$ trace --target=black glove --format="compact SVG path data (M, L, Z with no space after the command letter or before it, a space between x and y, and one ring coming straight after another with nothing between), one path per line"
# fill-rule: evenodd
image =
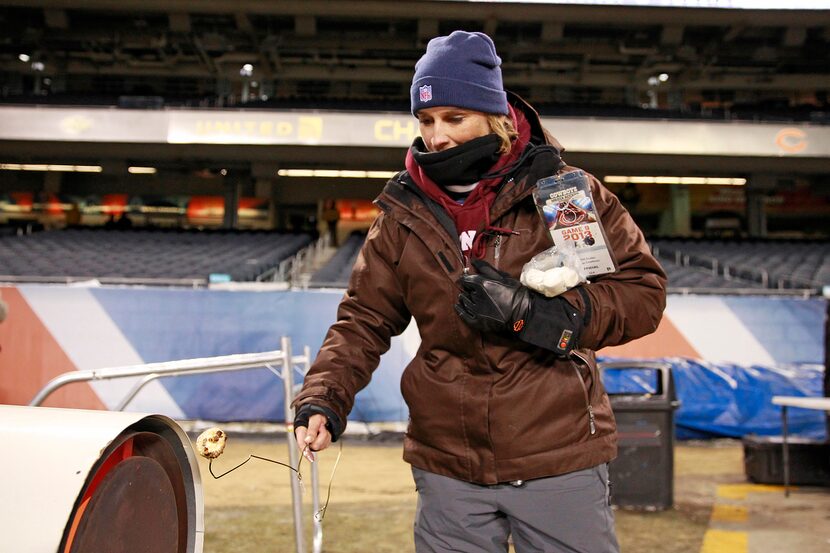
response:
M463 290L454 309L467 324L484 332L500 333L507 331L517 332L521 330L531 305L530 290L507 274L499 271L484 261L476 259L471 262L479 274L463 275L459 282Z
M332 442L336 442L342 433L344 429L338 417L332 410L325 407L309 404L304 404L297 409L295 414L294 425L295 430L299 427L308 427L310 417L316 414L321 414L327 417L326 427L332 437Z
M474 260L473 265L479 274L462 276L459 282L463 290L455 307L456 311L469 326L485 332L509 333L526 342L565 356L575 347L583 327L583 315L567 301L559 296L548 298L527 288L507 274L497 270L483 260Z

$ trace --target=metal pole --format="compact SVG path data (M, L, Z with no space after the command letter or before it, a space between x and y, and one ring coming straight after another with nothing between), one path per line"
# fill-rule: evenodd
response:
M322 541L323 537L322 526L322 521L318 519L317 515L320 510L319 475L318 463L314 462L311 467L312 489L312 502L314 515L313 520L312 547L312 553L321 553L322 549Z
M320 509L320 492L319 487L320 483L319 474L319 468L317 463L312 463L312 499L314 516L313 519L312 544L312 553L322 553L323 531L322 520L319 520L316 516ZM311 352L310 348L307 344L303 349L302 363L301 370L304 376L308 373L311 363Z
M185 376L192 374L202 374L203 371L196 369L183 372L174 372L165 374L159 373L153 373L146 375L139 381L135 385L113 410L118 411L123 411L126 407L143 388L152 381L162 377ZM274 369L269 365L265 366L279 378L282 379L282 373ZM304 362L304 358L299 356L294 356L294 363ZM236 370L246 370L251 367L247 367L242 369L228 368L227 371ZM216 372L216 369L204 369L208 372ZM308 350L308 345L304 347Z
M114 367L80 371L71 371L57 376L44 386L29 404L31 406L38 406L52 393L59 388L70 383L76 382L108 380L149 375L157 372L157 377L189 374L231 371L262 367L270 363L285 361L283 353L279 351L273 352L268 352L249 354L242 354L137 365ZM130 393L137 392L134 388Z
M294 396L293 389L293 367L290 338L284 336L281 340L281 348L283 356L283 378L285 393L285 412L286 434L290 464L295 467L298 465L299 453L294 437L293 429L294 411L291 405ZM296 553L306 553L304 538L302 511L302 495L299 480L294 472L290 470L289 475L291 485L296 549Z
M787 409L789 408L785 405L782 405L782 456L784 477L785 497L789 497L789 486L790 476L789 463L788 440Z
M159 373L152 373L147 375L146 375L140 379L114 409L116 411L123 411L126 407L143 388L145 385L161 376Z

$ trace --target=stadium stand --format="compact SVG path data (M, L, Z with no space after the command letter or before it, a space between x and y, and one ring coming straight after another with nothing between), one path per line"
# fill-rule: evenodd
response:
M322 267L313 274L307 286L320 288L323 287L346 287L354 264L365 239L367 234L360 232L353 232L323 267Z
M780 241L724 241L663 238L651 240L653 250L667 272L670 289L687 291L716 292L743 290L759 292L764 290L819 289L830 284L830 242ZM366 235L358 232L352 234L323 267L314 272L308 284L309 287L343 287L347 285L352 268Z
M728 280L721 275L715 273L711 270L700 267L688 266L675 264L673 259L658 257L668 276L669 290L684 289L692 291L701 291L710 290L722 292L726 289L763 289L763 285L757 282L736 278Z
M819 289L830 284L830 243L826 241L750 240L733 241L680 239L651 239L652 249L668 270L674 271L677 281L669 280L671 285L681 281L680 272L689 275L702 274L719 277L728 282L734 281L749 287L757 287L775 289ZM682 281L694 282L694 276L683 276ZM677 267L686 268L678 271Z
M255 281L276 273L280 266L313 241L309 234L290 234L274 232L137 230L105 230L98 228L76 228L64 230L34 233L29 235L0 235L0 277L34 277L72 280L80 278L145 280L186 279L207 282L211 274L228 275L232 281Z

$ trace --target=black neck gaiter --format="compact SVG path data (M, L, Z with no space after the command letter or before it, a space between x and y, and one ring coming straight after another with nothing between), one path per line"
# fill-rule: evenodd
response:
M432 181L442 187L475 183L497 162L501 154L499 152L501 141L496 134L490 134L470 140L461 145L439 152L428 152L422 137L416 138L411 148L411 152L414 159Z

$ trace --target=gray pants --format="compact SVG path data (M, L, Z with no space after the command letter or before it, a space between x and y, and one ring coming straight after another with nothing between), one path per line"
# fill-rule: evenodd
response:
M607 464L559 476L488 486L477 485L435 474L413 467L413 475L419 496L414 529L416 553L503 553L508 551L508 538L511 534L516 553L619 553L619 548L615 534L613 513L610 507Z

